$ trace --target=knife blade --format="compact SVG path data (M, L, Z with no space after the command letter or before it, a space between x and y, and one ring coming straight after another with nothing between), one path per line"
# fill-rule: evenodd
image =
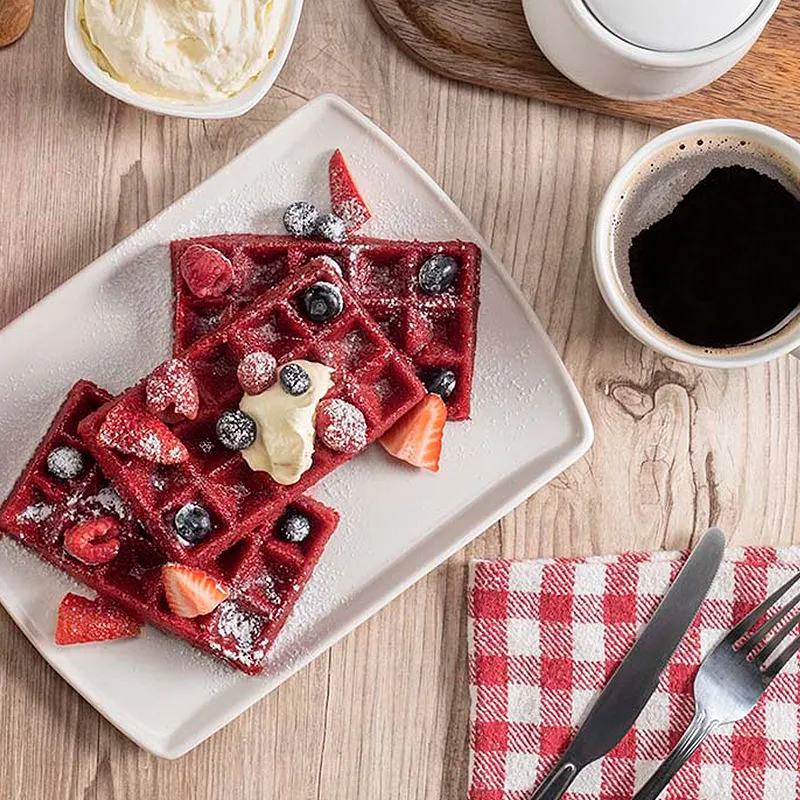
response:
M720 529L712 528L705 533L632 647L591 707L587 716L563 756L532 796L530 800L557 800L562 797L581 769L605 755L624 737L657 687L660 675L694 619L718 571L724 551L725 539Z

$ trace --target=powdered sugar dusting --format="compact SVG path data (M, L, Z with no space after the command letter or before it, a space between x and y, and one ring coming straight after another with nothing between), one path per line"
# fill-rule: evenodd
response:
M22 511L17 514L17 520L21 523L42 523L51 516L54 510L52 506L42 502L38 502L28 506Z

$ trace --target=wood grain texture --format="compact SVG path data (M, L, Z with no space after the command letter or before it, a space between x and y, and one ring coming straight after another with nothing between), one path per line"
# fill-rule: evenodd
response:
M750 119L776 127L795 137L800 136L800 97L795 90L800 80L800 0L784 0L756 45L733 70L706 88L685 97L659 102L639 103L610 100L593 95L570 82L549 63L532 38L525 21L521 0L488 0L480 5L479 14L472 0L367 0L380 24L415 60L441 75L473 84L563 105L659 125L671 125L711 117L732 117Z
M0 617L0 796L5 800L288 800L462 800L466 797L468 704L465 641L465 575L469 557L572 555L685 546L712 521L722 526L736 543L792 543L800 516L796 491L800 445L798 366L790 358L747 371L711 372L677 364L644 349L623 331L603 306L593 280L587 243L594 209L617 166L655 131L647 127L444 80L422 69L384 36L362 0L310 0L287 66L267 99L240 121L205 122L158 118L123 106L91 87L70 66L63 51L58 0L41 0L29 34L0 56L0 326L7 322L227 161L315 94L335 90L377 121L433 175L492 244L539 315L585 398L596 428L596 441L588 456L217 735L178 762L164 762L143 753L110 726L45 664L2 611Z

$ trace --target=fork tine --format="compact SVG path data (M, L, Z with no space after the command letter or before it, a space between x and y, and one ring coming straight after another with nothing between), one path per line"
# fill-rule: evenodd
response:
M800 580L800 571L774 592L762 603L754 609L747 615L731 630L726 638L726 641L735 642L739 640L771 606L775 604L786 592Z
M785 620L789 613L800 601L800 592L776 614L757 629L753 634L746 642L741 649L747 653L752 653L760 643L764 641L769 632ZM792 626L788 627L784 632L778 633L773 641L784 638L786 634L794 627L795 621ZM762 653L768 649L766 647ZM793 619L797 620L797 616Z
M800 621L800 612L791 617L782 630L779 630L762 650L756 654L756 659L762 664L766 662L773 653L774 653Z
M791 659L800 649L800 635L792 643L788 645L782 653L767 668L763 669L764 674L768 676L770 680L776 676L788 663Z

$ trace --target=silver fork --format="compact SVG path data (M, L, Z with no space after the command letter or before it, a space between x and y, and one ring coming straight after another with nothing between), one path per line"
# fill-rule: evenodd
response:
M800 579L800 572L784 584L739 622L703 661L694 681L695 715L679 742L658 769L635 795L633 800L655 800L707 736L719 726L740 720L750 712L773 679L800 648L800 635L791 641L783 651L770 660L788 635L800 621L800 611L790 616L791 611L800 603L800 594L793 598L777 613L751 631L756 624ZM766 642L767 636L773 631L773 636Z

